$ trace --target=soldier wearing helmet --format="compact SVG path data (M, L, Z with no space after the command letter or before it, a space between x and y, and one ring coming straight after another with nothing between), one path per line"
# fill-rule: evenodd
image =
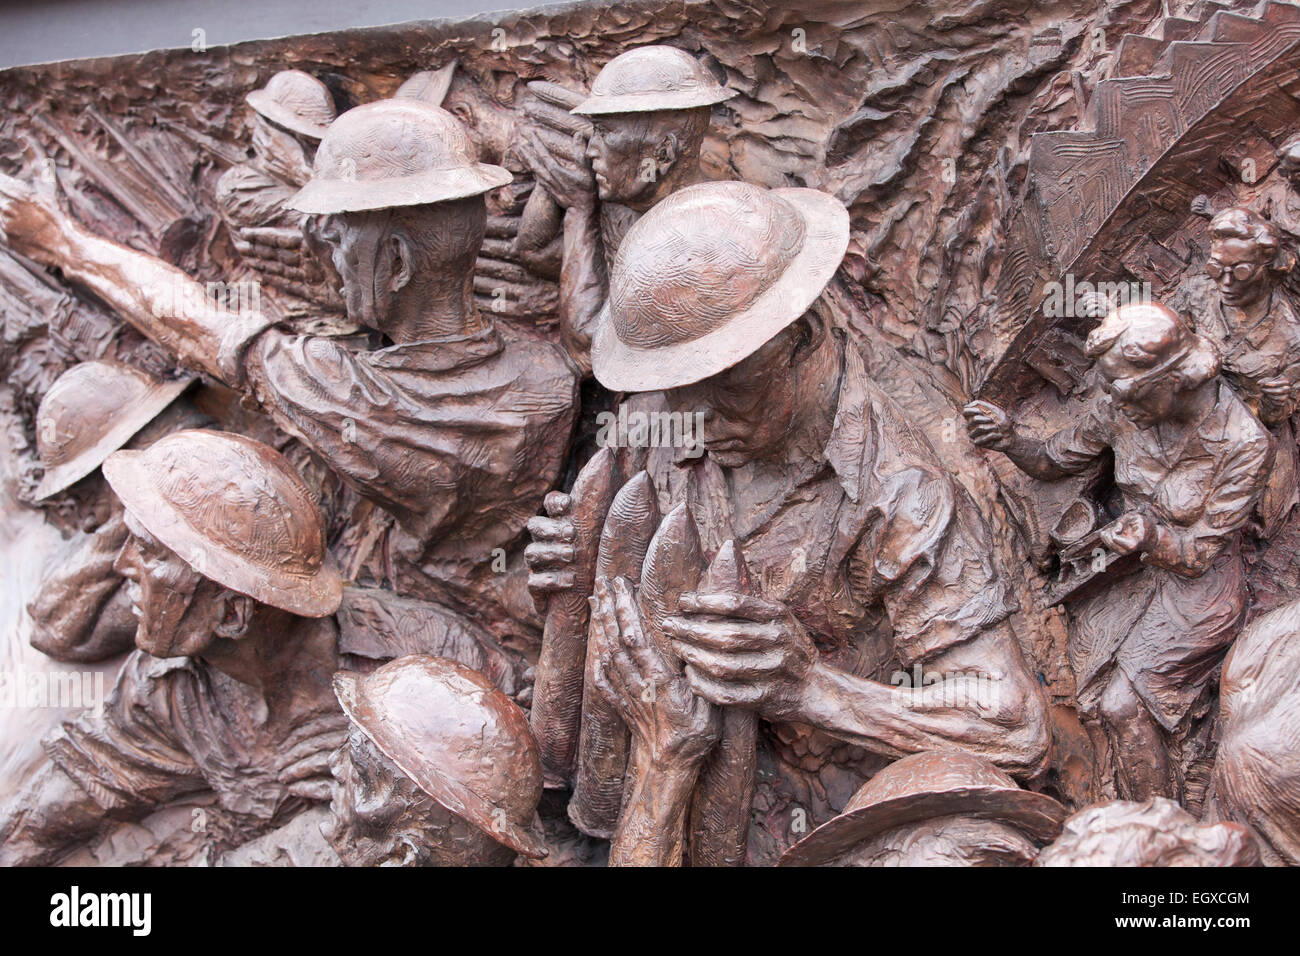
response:
M205 418L180 397L193 382L192 377L163 382L124 363L99 360L76 364L57 378L42 400L36 417L37 452L45 471L34 498L58 508L74 503L86 535L70 554L62 554L27 609L34 623L31 644L57 660L83 662L105 660L133 646L136 625L123 579L112 566L128 535L120 502L98 474L105 457L123 447L143 449L165 433L206 423Z
M350 741L333 756L332 769L336 782L327 838L345 865L509 865L517 855L539 860L548 854L536 811L542 790L540 758L524 712L478 672L443 657L413 656L396 659L365 675L342 671L334 677L334 689L351 723Z
M282 429L303 441L356 490L396 519L397 529L385 539L394 564L411 570L401 587L483 595L507 623L534 617L521 575L494 573L495 551L514 544L558 475L567 451L577 393L577 376L560 348L499 330L474 304L472 271L487 223L484 193L510 180L503 168L475 162L469 140L456 118L436 107L410 99L378 101L346 112L328 128L316 155L313 178L291 201L300 212L329 217L324 232L341 278L349 318L373 331L373 350L352 341L290 332L259 313L214 314L191 305L196 296L170 294L178 286L197 290L197 283L159 260L92 235L53 202L12 179L0 183L0 208L11 246L63 266L68 277L85 283L144 332L192 364L254 397Z
M592 614L611 644L645 645L638 633L666 635L662 664L689 682L690 691L719 708L753 708L773 726L773 736L759 738L787 774L856 771L864 750L891 757L947 745L968 748L1014 774L1030 776L1040 768L1048 746L1045 706L1006 619L1016 607L993 561L990 534L965 491L946 473L928 444L872 381L861 354L845 335L836 273L849 239L848 211L832 196L810 189L767 190L742 183L711 183L684 188L652 209L628 232L614 265L610 297L592 344L596 379L611 390L663 390L673 411L704 414L704 457L694 460L657 450L642 458L662 502L691 501L707 561L729 538L738 544L759 594L689 593L660 621L636 614L622 580L597 584ZM620 834L663 833L681 810L665 793L689 801L701 751L677 739L640 740L634 727L633 753L691 754L696 760L663 763L664 786L646 787L657 799L624 806ZM539 592L572 587L572 519L536 518L528 556ZM981 675L998 688L984 708L971 699L953 707L958 687L939 684L915 694L884 682L895 661L943 674ZM640 723L667 737L702 732L700 723L669 717ZM851 743L838 769L808 752L832 753L831 739ZM651 706L666 708L688 698L660 687ZM634 695L638 680L611 655L597 666L620 666Z
M328 682L337 665L337 629L331 616L341 602L342 580L325 547L324 523L308 488L278 452L256 441L228 433L188 430L165 436L143 451L120 450L104 461L104 474L124 505L129 536L114 565L127 580L138 621L135 645L102 712L90 712L64 725L43 742L50 761L0 815L4 864L49 862L93 833L107 817L137 817L188 794L212 790L224 809L239 816L251 835L307 801L328 796L327 757L342 741L346 725Z
M1066 809L1047 795L1021 789L1012 779L987 762L963 751L941 751L910 755L889 765L858 790L839 815L815 830L783 854L778 865L789 867L824 866L1028 866L1038 856L1039 848L1059 835Z
M1122 498L1122 514L1098 532L1098 546L1112 557L1139 556L1141 569L1072 605L1069 651L1081 711L1098 716L1110 740L1120 795L1133 801L1162 796L1179 799L1183 785L1170 749L1206 711L1219 666L1243 621L1248 602L1240 533L1263 493L1274 453L1268 432L1218 374L1218 353L1175 312L1161 304L1128 304L1110 313L1087 338L1086 349L1102 379L1103 390L1082 420L1043 441L1016 428L1004 411L984 401L971 403L965 410L973 442L1000 451L1029 476L1049 481L1080 472L1108 453L1113 454L1115 483Z
M316 78L300 70L286 70L275 74L265 86L246 95L252 127L252 159L227 170L216 183L215 195L218 211L229 229L236 250L264 281L284 294L278 301L287 316L310 315L318 318L320 310L341 311L336 291L337 279L323 254L311 219L289 208L288 201L309 180L316 147L337 114L331 92Z
M730 99L736 92L723 88L696 58L676 47L653 45L625 51L604 66L584 99L551 83L533 82L529 87L534 95L524 108L537 125L523 129L517 148L547 194L563 209L563 263L561 277L561 327L572 356L586 369L589 365L590 340L597 315L608 293L607 275L623 236L640 215L673 192L701 181L700 154L714 105Z

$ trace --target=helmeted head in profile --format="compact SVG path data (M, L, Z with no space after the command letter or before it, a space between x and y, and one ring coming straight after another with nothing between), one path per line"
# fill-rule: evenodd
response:
M252 91L244 98L252 112L252 148L264 170L287 183L300 184L305 180L318 143L336 117L336 107L332 94L320 80L300 70L292 69L276 73L264 87Z
M789 849L780 859L780 866L1024 866L1032 862L1040 846L1058 835L1066 810L1049 796L1020 789L1012 779L985 760L963 751L941 751L910 755L883 768L855 794L841 813Z
M187 430L163 437L144 451L117 451L103 463L104 474L125 507L129 537L114 566L131 584L132 599L139 621L136 641L141 650L162 657L202 653L218 638L237 640L245 636L261 605L304 617L326 617L338 609L342 594L342 579L326 547L323 518L309 490L284 457L268 446L245 437L217 431Z
M330 216L320 235L330 245L350 319L389 334L406 295L413 295L427 307L428 291L421 292L419 282L446 281L458 285L464 299L469 297L475 259L482 244L487 216L484 194L511 181L511 173L500 167L477 162L471 142L458 120L446 111L413 97L369 103L344 113L328 130L317 152L311 179L288 203L301 212Z
M53 382L38 408L36 420L37 453L45 470L34 497L40 501L68 488L97 469L110 454L124 446L195 382L191 376L171 381L159 381L140 369L118 362L95 360L72 366Z
M1112 312L1087 337L1085 350L1103 376L1105 388L1122 412L1138 427L1150 427L1169 418L1185 406L1187 393L1205 386L1218 374L1221 363L1218 353L1209 342L1191 330L1185 320L1171 309L1159 303L1135 303L1122 306Z
M276 73L265 86L247 94L246 101L258 115L291 132L312 141L320 141L336 116L336 108L330 91L320 80L300 70L291 69Z
M666 192L662 184L687 173L693 178L698 172L700 148L709 124L712 106L737 95L719 84L699 60L677 47L653 45L626 51L606 64L593 83L589 96L571 112L591 118L594 127L587 150L601 199L643 208Z
M508 865L519 854L538 860L547 854L536 810L542 791L540 756L524 712L480 673L449 659L416 655L390 661L367 675L340 671L334 678L335 693L353 725L348 744L335 753L331 765L337 784L332 804L333 822L328 838L346 865Z

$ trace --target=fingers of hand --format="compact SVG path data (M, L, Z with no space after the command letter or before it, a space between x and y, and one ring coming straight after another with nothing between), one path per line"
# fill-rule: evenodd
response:
M531 590L541 593L571 590L575 585L575 574L571 571L535 572L529 575L528 585Z
M556 542L536 542L527 546L525 550L525 560L529 568L536 571L544 571L565 569L574 559L574 548L571 544Z
M732 592L687 592L680 597L679 606L681 611L690 614L702 614L730 618L739 618L760 623L773 621L783 616L786 610L782 605L753 596Z
M685 670L686 678L693 693L718 706L731 707L738 707L754 706L763 700L763 690L753 685L745 684L734 684L716 679L688 664Z
M547 494L544 500L544 509L551 518L559 518L567 516L572 504L571 496L562 492L554 491Z
M614 607L623 643L632 646L642 646L646 640L635 598L630 583L625 579L620 577L612 579L611 586Z
M590 129L590 123L584 118L570 113L568 109L549 102L539 97L531 97L527 102L525 113L529 118L542 125L563 135L572 136L576 133L585 135Z
M665 619L661 626L665 634L675 641L686 641L705 649L721 652L763 651L778 645L783 634L780 624L733 621L702 620L695 618L676 616Z
M675 651L687 665L716 680L730 682L750 682L771 677L782 669L785 656L778 650L754 652L733 652L723 653L704 649L688 642L675 640L672 645Z
M550 518L539 516L535 516L528 521L528 529L535 542L557 542L572 543L574 536L574 527L570 518Z
M297 249L301 246L303 239L303 234L301 230L282 227L244 227L239 231L247 241L254 242L282 249Z

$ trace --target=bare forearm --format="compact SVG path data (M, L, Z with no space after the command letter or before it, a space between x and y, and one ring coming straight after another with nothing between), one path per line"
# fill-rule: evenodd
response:
M1046 481L1053 481L1068 476L1068 472L1061 468L1047 455L1043 442L1014 430L1004 447L998 449L1010 459L1019 469L1032 477Z
M206 287L167 262L78 228L67 233L67 251L54 262L70 278L87 287L140 332L208 374L224 380L231 379L230 368L223 368L220 359L228 344L247 338L265 324L259 313L215 307L208 302Z
M1035 767L1044 755L1047 742L1039 708L1029 706L1028 692L1011 678L971 674L945 675L942 681L919 687L891 686L860 678L821 662L813 667L792 719L806 723L873 752L895 757L956 745L987 758L1004 769L1023 770Z
M658 760L642 755L646 748L636 747L629 770L632 782L610 849L609 864L613 866L682 866L686 823L691 796L701 763L700 759L677 758Z
M590 372L590 348L595 322L606 297L607 283L599 233L599 217L595 210L575 207L565 214L563 230L563 261L560 283L561 332L566 347L585 375Z

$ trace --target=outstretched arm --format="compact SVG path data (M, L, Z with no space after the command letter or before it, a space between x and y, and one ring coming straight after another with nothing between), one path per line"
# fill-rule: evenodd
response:
M1053 481L1084 470L1110 447L1103 427L1095 414L1091 412L1077 425L1062 430L1044 442L1017 429L1007 413L991 403L977 400L970 403L963 409L971 439L976 445L1002 452L1021 470L1035 478L1046 481Z
M9 247L45 265L60 268L67 278L89 289L138 330L188 363L224 381L238 384L238 357L243 345L270 324L257 309L229 308L229 304L210 301L207 288L167 262L89 232L60 204L54 185L33 185L0 174L0 223Z

